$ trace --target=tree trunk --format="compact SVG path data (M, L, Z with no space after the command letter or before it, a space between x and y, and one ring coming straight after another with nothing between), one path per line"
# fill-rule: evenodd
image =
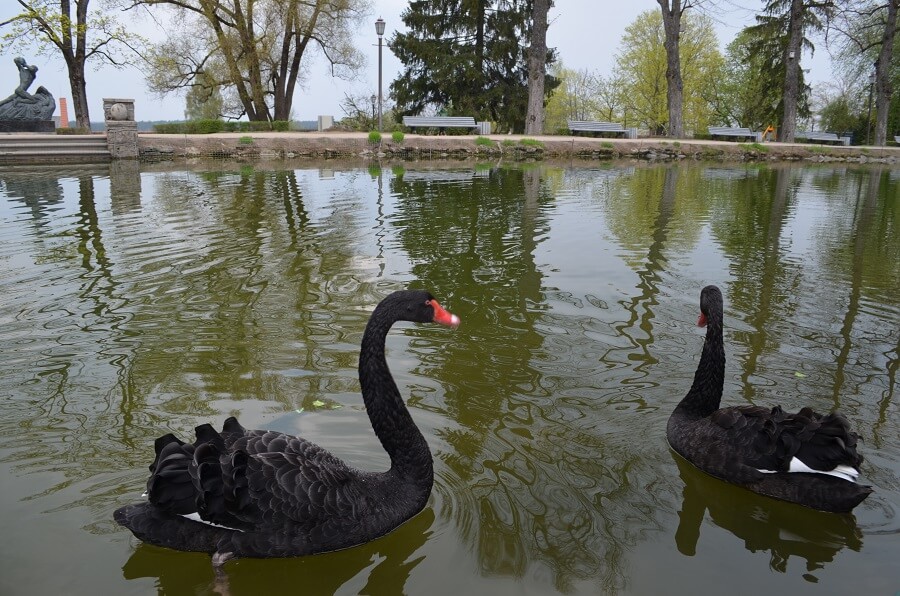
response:
M543 135L544 114L545 72L547 49L546 38L550 0L534 0L531 46L528 53L528 102L525 129L525 134L536 135Z
M69 66L69 79L72 97L72 104L76 122L76 127L90 129L90 124L89 107L86 90L86 83L84 73L84 62L78 63L77 62Z
M84 72L85 60L85 38L87 11L89 0L83 0L76 4L76 19L71 19L71 4L69 0L60 0L61 37L56 44L66 62L71 93L72 105L77 127L90 129L90 120ZM73 38L73 27L76 33Z
M887 127L890 103L893 91L891 78L893 50L898 22L898 1L890 0L887 3L887 16L884 31L882 37L881 50L875 65L876 112L875 135L874 145L879 146L885 146L887 138Z
M795 138L799 89L799 82L801 51L801 44L803 37L803 14L806 9L802 0L792 0L789 18L788 43L784 56L785 70L785 75L783 91L783 117L778 132L778 139L782 142L794 142Z
M681 139L684 135L683 112L683 83L680 65L680 53L679 42L682 16L684 11L681 0L674 0L670 6L669 0L658 0L662 13L665 35L664 45L666 50L667 62L666 78L667 82L668 137Z

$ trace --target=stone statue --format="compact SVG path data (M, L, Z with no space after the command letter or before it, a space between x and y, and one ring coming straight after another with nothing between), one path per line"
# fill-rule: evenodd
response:
M28 88L33 82L36 77L37 67L33 65L27 65L25 58L18 57L13 60L19 70L20 82L13 94L0 102L0 121L51 121L57 104L51 93L41 85L33 95L28 92Z

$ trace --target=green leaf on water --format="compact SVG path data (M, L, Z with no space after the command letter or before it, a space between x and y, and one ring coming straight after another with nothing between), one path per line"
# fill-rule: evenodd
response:
M325 402L324 402L320 400L315 400L312 405L316 407L321 407L325 405Z
M794 375L798 378L806 378L807 376L807 375L798 371L795 371Z

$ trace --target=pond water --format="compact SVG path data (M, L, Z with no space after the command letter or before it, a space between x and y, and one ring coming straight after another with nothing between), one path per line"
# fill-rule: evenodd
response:
M505 594L896 593L900 588L900 433L897 392L900 357L900 169L836 166L589 164L573 165L417 164L381 169L344 163L214 164L5 169L0 174L0 530L0 594L61 594ZM389 335L387 360L434 454L436 479L428 507L408 523L382 539L346 551L298 559L233 561L216 581L208 557L142 545L111 519L114 508L141 499L155 437L171 431L187 439L196 425L238 415L245 426L302 434L361 468L384 470L388 464L363 410L356 374L358 347L368 314L381 297L404 286L425 287L462 320L459 330L401 324ZM707 477L674 457L665 443L666 419L692 382L704 336L696 326L700 289L713 282L724 290L727 364L724 403L840 408L863 437L863 481L876 490L852 515L825 514L757 496Z

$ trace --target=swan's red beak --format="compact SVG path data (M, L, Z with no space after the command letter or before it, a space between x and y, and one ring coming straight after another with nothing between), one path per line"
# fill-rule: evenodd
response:
M447 311L435 300L431 300L430 303L434 310L434 315L433 322L448 326L454 329L458 327L460 323L459 317Z
M701 312L698 318L697 322L697 326L701 327L705 327L707 324L707 319L704 313Z

